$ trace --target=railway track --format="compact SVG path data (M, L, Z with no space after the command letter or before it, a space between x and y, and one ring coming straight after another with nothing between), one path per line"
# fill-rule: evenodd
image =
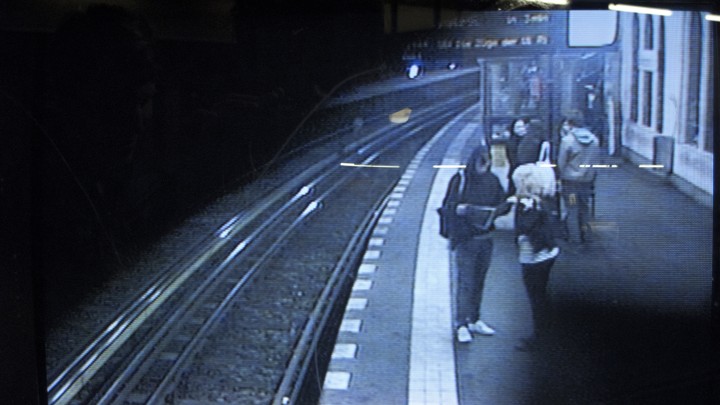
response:
M48 390L49 403L172 403L182 400L221 400L230 387L236 394L231 401L241 403L269 403L280 389L289 393L276 398L276 402L294 398L307 371L308 361L336 301L342 298L342 287L349 279L370 225L382 209L382 201L399 176L400 170L376 170L365 166L401 167L444 122L468 103L462 96L422 112L422 116L434 119L387 128L384 124L360 140L348 144L339 140L328 148L332 152L238 213L229 208L224 214L223 224L190 247L182 247L184 253L143 288L141 293L113 314L100 330L50 375ZM223 376L235 376L236 382L223 381Z

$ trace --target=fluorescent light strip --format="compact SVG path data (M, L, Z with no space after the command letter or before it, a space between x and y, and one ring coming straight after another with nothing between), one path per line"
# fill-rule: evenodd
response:
M709 21L720 22L720 15L710 14L709 14L705 16L705 19Z
M540 3L553 5L566 6L570 4L570 1L568 0L539 0L536 2Z
M348 167L353 167L374 168L400 168L400 166L392 165L377 165L365 164L345 163L340 163L341 166Z
M626 12L638 13L643 14L650 14L666 16L671 16L672 12L671 10L655 8L643 7L627 5L619 4L609 4L608 7L609 10Z
M463 169L467 167L464 165L433 165L433 168L440 169Z

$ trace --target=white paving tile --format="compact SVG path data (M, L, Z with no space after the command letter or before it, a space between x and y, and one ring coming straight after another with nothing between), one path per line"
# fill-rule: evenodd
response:
M363 275L367 275L374 274L377 269L377 265L373 264L370 264L364 263L362 264L361 264L358 270L358 274Z
M332 359L354 359L356 355L357 351L357 344L351 343L336 343L332 355Z
M391 217L382 216L378 221L379 224L383 225L387 225L392 223L393 222L393 218Z
M378 250L366 250L363 260L376 260L380 258L381 254L382 253Z
M372 247L378 247L383 246L385 241L384 238L382 238L374 237L369 240L368 245Z
M359 298L351 297L348 301L348 303L346 307L346 309L351 310L362 310L366 308L368 302L367 298Z
M397 208L400 206L401 202L400 200L392 200L388 201L387 207L393 208Z
M351 377L350 372L338 371L328 371L326 374L323 387L329 390L348 390Z
M361 328L362 322L360 319L343 319L340 326L340 331L343 332L355 333L359 333Z
M371 289L372 287L372 280L357 279L353 285L352 290L355 291L366 291Z
M396 215L397 213L397 209L395 208L386 207L383 212L383 215L392 216Z
M375 235L385 235L388 233L389 229L388 227L384 226L378 226L374 228L373 233Z

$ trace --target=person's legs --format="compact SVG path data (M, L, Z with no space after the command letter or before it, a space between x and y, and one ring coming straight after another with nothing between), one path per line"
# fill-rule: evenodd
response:
M456 293L455 327L469 326L470 331L486 335L491 335L495 332L489 327L476 323L480 318L480 308L482 300L485 277L490 264L493 245L492 239L475 239L459 244L454 254L455 260L455 269L457 274L455 286Z
M535 336L543 335L549 328L550 311L546 291L550 271L554 263L555 259L551 259L539 263L522 265L523 279L530 303L534 324Z
M591 191L591 183L579 183L577 189L578 215L578 223L580 230L580 236L582 241L586 241L589 237L590 232L589 223L591 218L590 213L590 207L589 207Z
M455 256L456 268L456 292L455 301L456 305L455 318L455 327L465 325L470 322L477 310L473 308L472 302L477 287L477 273L475 269L475 262L476 258L473 241L469 240L461 243L456 247Z
M580 243L582 240L580 209L582 196L576 182L568 181L563 181L563 189L562 193L567 213L566 221L567 225L568 241L574 243Z
M488 238L476 242L476 254L475 267L477 280L476 281L476 288L473 292L472 300L472 304L475 309L474 317L470 320L480 320L481 307L483 295L485 279L491 262L493 246L493 243L492 239Z

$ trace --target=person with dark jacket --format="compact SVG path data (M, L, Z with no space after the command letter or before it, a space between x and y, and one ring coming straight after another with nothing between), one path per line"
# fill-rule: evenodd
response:
M518 161L518 152L519 146L528 132L529 119L523 118L518 118L513 121L508 128L510 135L506 143L506 155L509 167L508 176L508 194L513 195L515 192L515 186L512 180L512 174L515 168L519 166Z
M575 128L562 139L558 159L558 168L562 185L562 193L567 209L567 216L568 234L570 242L584 242L587 236L589 216L589 199L592 194L596 172L592 165L599 164L600 153L599 142L596 136L586 128Z
M535 125L528 125L527 134L523 137L518 145L515 161L515 168L528 163L534 163L538 161L542 145L545 140L541 133L540 129Z
M495 331L480 319L480 309L485 278L490 264L493 246L491 235L493 229L491 213L492 209L504 202L505 194L497 176L490 171L491 160L486 146L481 146L472 153L465 168L451 179L442 205L456 215L448 236L450 240L451 254L455 270L455 325L458 341L464 343L472 341L472 333L483 335L493 335ZM497 210L503 216L509 209L503 211L502 207Z

